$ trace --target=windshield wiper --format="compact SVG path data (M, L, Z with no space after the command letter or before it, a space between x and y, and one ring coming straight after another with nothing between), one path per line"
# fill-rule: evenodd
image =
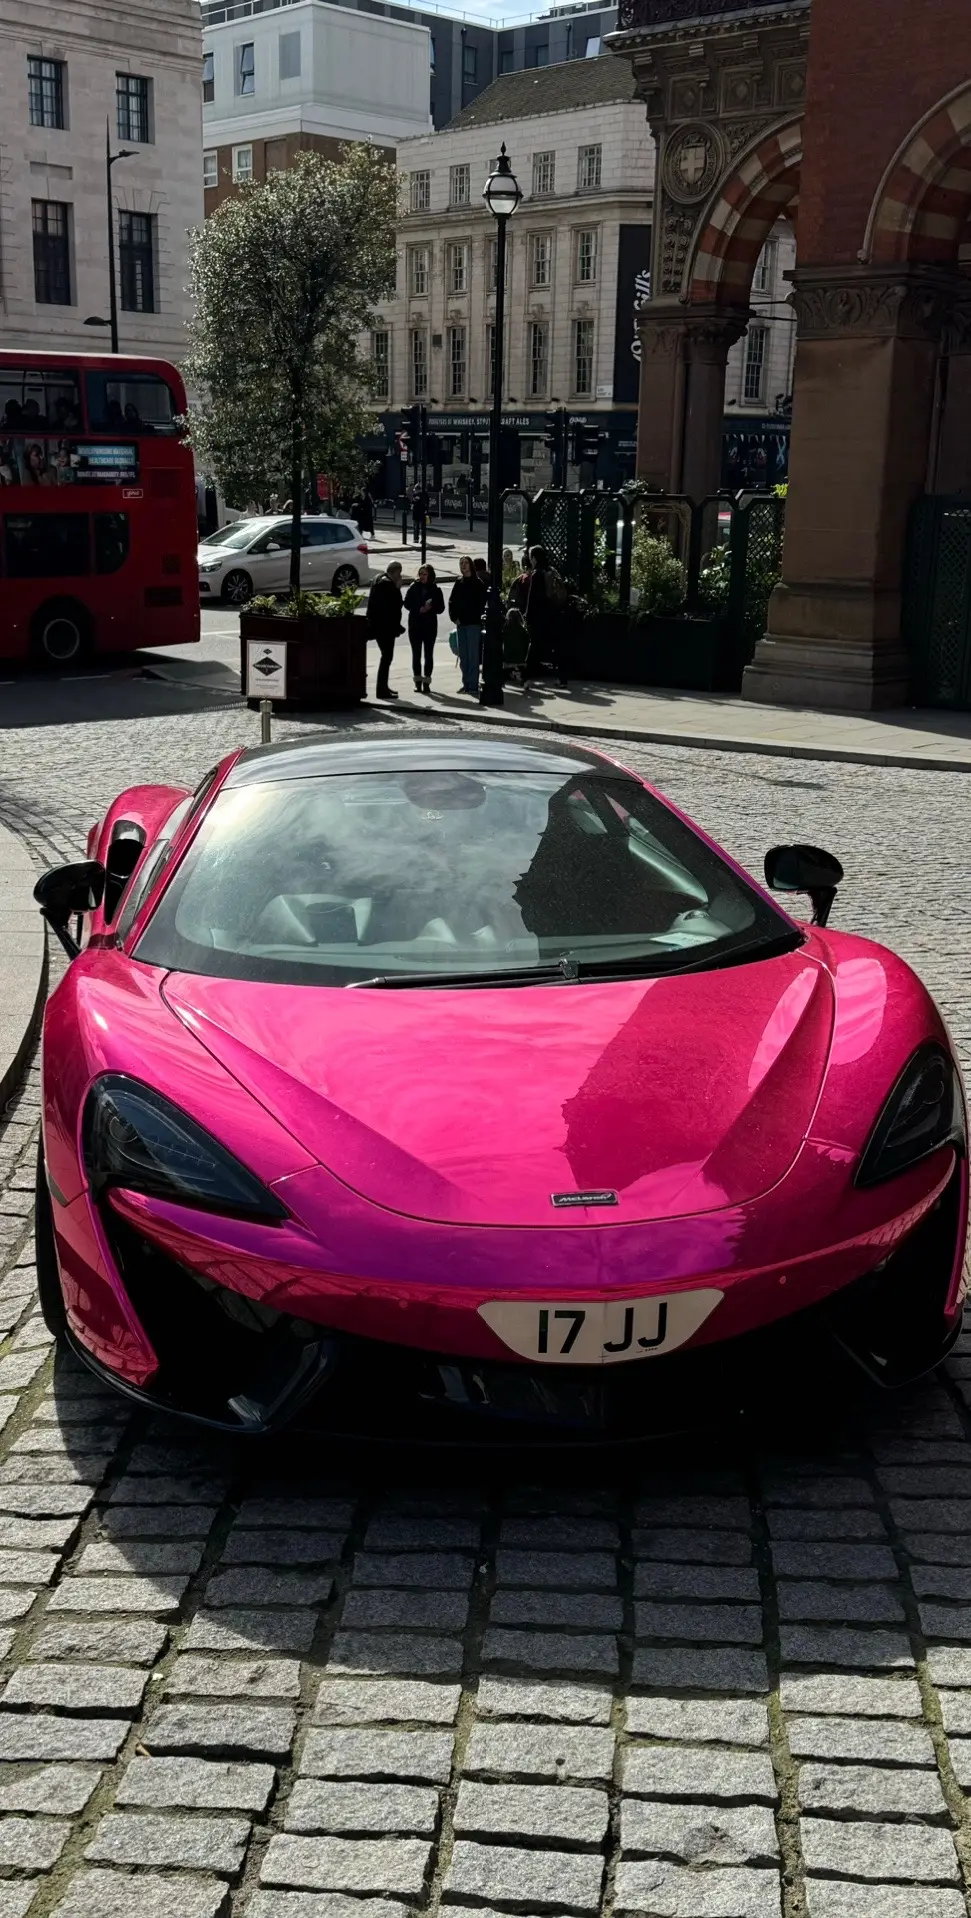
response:
M696 951L682 962L668 963L666 956L580 962L579 979L602 978L621 978L645 976L672 977L695 972L723 969L745 962L778 957L796 949L804 943L803 934L794 931L782 934L775 938L749 942L724 953L713 953L709 947Z
M497 985L578 981L577 963L565 956L555 963L530 967L489 969L480 971L426 972L381 974L348 982L348 989L363 987L399 988L403 987L466 986L493 986Z

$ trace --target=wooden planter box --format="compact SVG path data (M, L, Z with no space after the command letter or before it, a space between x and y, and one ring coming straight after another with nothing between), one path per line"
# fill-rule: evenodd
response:
M287 643L287 699L273 702L279 710L306 711L338 710L356 705L366 698L367 621L363 615L340 618L309 617L295 620L263 614L251 614L244 611L240 615L241 683L246 689L247 641ZM260 701L250 698L248 705L256 708Z
M738 690L740 680L728 655L724 622L716 619L649 615L641 619L621 613L590 614L579 628L575 676L614 683L701 692Z

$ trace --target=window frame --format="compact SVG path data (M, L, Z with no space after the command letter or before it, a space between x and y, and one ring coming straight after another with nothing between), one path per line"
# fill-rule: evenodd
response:
M531 232L528 237L529 281L531 287L546 289L552 287L553 275L553 230L544 230L539 232ZM541 278L537 269L541 256L545 264L545 272Z
M768 367L769 326L766 322L754 321L749 324L744 337L740 389L740 399L744 405L763 405L765 400L765 390ZM754 369L757 374L754 391L750 391L750 373ZM757 353L752 350L755 342L759 343Z
M380 399L390 399L391 387L391 337L390 328L384 324L373 327L371 334L371 359L375 377L374 395ZM377 347L379 341L383 342L383 351L379 354ZM380 383L382 366L384 377L384 385Z
M583 144L578 149L577 184L578 192L596 191L602 189L602 142Z
M203 104L210 104L214 102L215 84L215 58L213 50L204 50L202 60L202 98Z
M115 71L116 133L118 140L123 143L130 142L137 145L154 144L152 84L148 76L120 70ZM136 123L144 126L144 132L132 131ZM132 104L137 104L136 116L132 116Z
M36 305L69 307L75 305L71 234L72 204L56 200L31 198L31 222L34 281L34 300ZM56 240L58 244L57 250L61 255L59 266L64 297L44 297L41 288L43 274L51 275L51 263L55 250L49 243ZM52 211L64 216L62 233L50 232L50 218ZM43 223L38 225L38 216L43 212ZM44 242L43 248L38 247L38 241Z
M466 207L471 205L471 166L469 162L457 162L449 166L449 207Z
M431 269L430 248L427 243L418 243L407 247L407 286L408 296L414 298L427 298L430 291ZM420 260L422 267L421 277L423 284L419 286L416 282L419 275L415 272Z
M234 48L234 61L235 91L237 97L253 97L255 93L255 42L240 42ZM251 64L244 61L247 54L251 56Z
M253 162L253 146L251 142L232 147L232 178L234 184L244 184L249 183L254 179ZM245 153L249 155L249 167L247 171L241 173L239 169L239 156Z
M599 264L599 228L584 227L576 229L574 248L574 283L579 286L591 286L597 284ZM591 270L585 274L581 269L584 263L585 251L587 261ZM590 242L589 248L584 250L584 241Z
M279 32L277 37L278 43L278 77L281 83L301 78L302 74L302 35L299 29ZM283 50L285 42L290 48L296 43L296 66L294 71L283 73Z
M119 302L122 311L129 313L154 313L159 310L156 262L157 250L157 216L125 209L118 209ZM135 237L136 222L140 237Z
M529 50L530 55L529 64L530 69L540 69L550 65L550 45L548 41L534 44Z
M462 50L462 84L477 84L477 69L478 47L465 44Z
M466 297L469 292L469 242L464 240L446 242L446 297L452 298Z
M67 96L67 61L38 54L27 54L28 82L28 109L30 126L47 130L67 130L66 100ZM53 118L46 117L46 104L49 87ZM35 117L35 105L39 105L40 117Z
M219 172L218 149L203 150L203 186L204 190L217 187L219 182ZM210 169L207 164L210 160L213 164ZM208 177L211 171L212 178Z
M532 154L532 198L550 198L555 193L556 149L546 149ZM548 181L544 182L544 178L548 173Z
M529 380L528 389L531 398L540 398L548 395L550 379L550 325L546 320L532 319L529 324L529 357L528 368ZM536 351L537 341L540 337L542 341L542 352L538 356ZM541 374L536 370L541 367Z
M596 347L595 321L590 316L576 316L573 321L572 362L572 391L578 397L591 397L594 391L596 367L595 363ZM586 384L581 383L580 376L581 348L581 331L584 340L589 339L589 345L583 349L583 355L589 365L589 377Z
M430 211L431 199L431 170L427 168L411 170L409 177L409 207L411 212Z
M409 328L409 384L411 397L415 399L427 398L429 389L429 371L428 328L423 326Z
M449 324L446 330L446 349L448 373L448 398L462 398L467 394L469 381L468 352L468 326L463 322ZM460 355L456 354L456 345L459 341L461 345ZM457 373L460 373L460 383L457 383Z

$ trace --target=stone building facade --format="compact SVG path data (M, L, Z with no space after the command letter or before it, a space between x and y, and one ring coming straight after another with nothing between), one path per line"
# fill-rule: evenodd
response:
M492 393L495 223L482 201L482 189L504 141L525 199L508 228L503 389L509 420L523 444L520 478L525 487L549 483L550 463L543 441L547 412L562 405L577 419L597 419L616 447L625 439L632 471L637 388L633 316L636 275L649 265L653 146L627 70L607 57L502 78L445 131L403 143L397 148L406 211L400 227L396 295L382 310L373 349L387 373L379 404L386 415L419 400L429 408L431 429L449 444L442 484L465 474L472 458L469 433L485 436Z
M198 0L127 0L123 8L92 0L0 0L0 347L90 351L108 348L108 330L84 325L87 318L109 318L106 127L113 152L129 151L112 169L112 186L121 350L180 358L185 341L187 232L202 221L201 33Z

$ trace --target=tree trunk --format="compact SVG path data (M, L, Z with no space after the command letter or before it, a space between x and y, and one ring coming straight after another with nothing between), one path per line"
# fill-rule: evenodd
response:
M303 501L303 417L297 417L293 420L291 446L291 490L292 512L291 531L290 594L295 595L300 591L301 573L301 525Z

